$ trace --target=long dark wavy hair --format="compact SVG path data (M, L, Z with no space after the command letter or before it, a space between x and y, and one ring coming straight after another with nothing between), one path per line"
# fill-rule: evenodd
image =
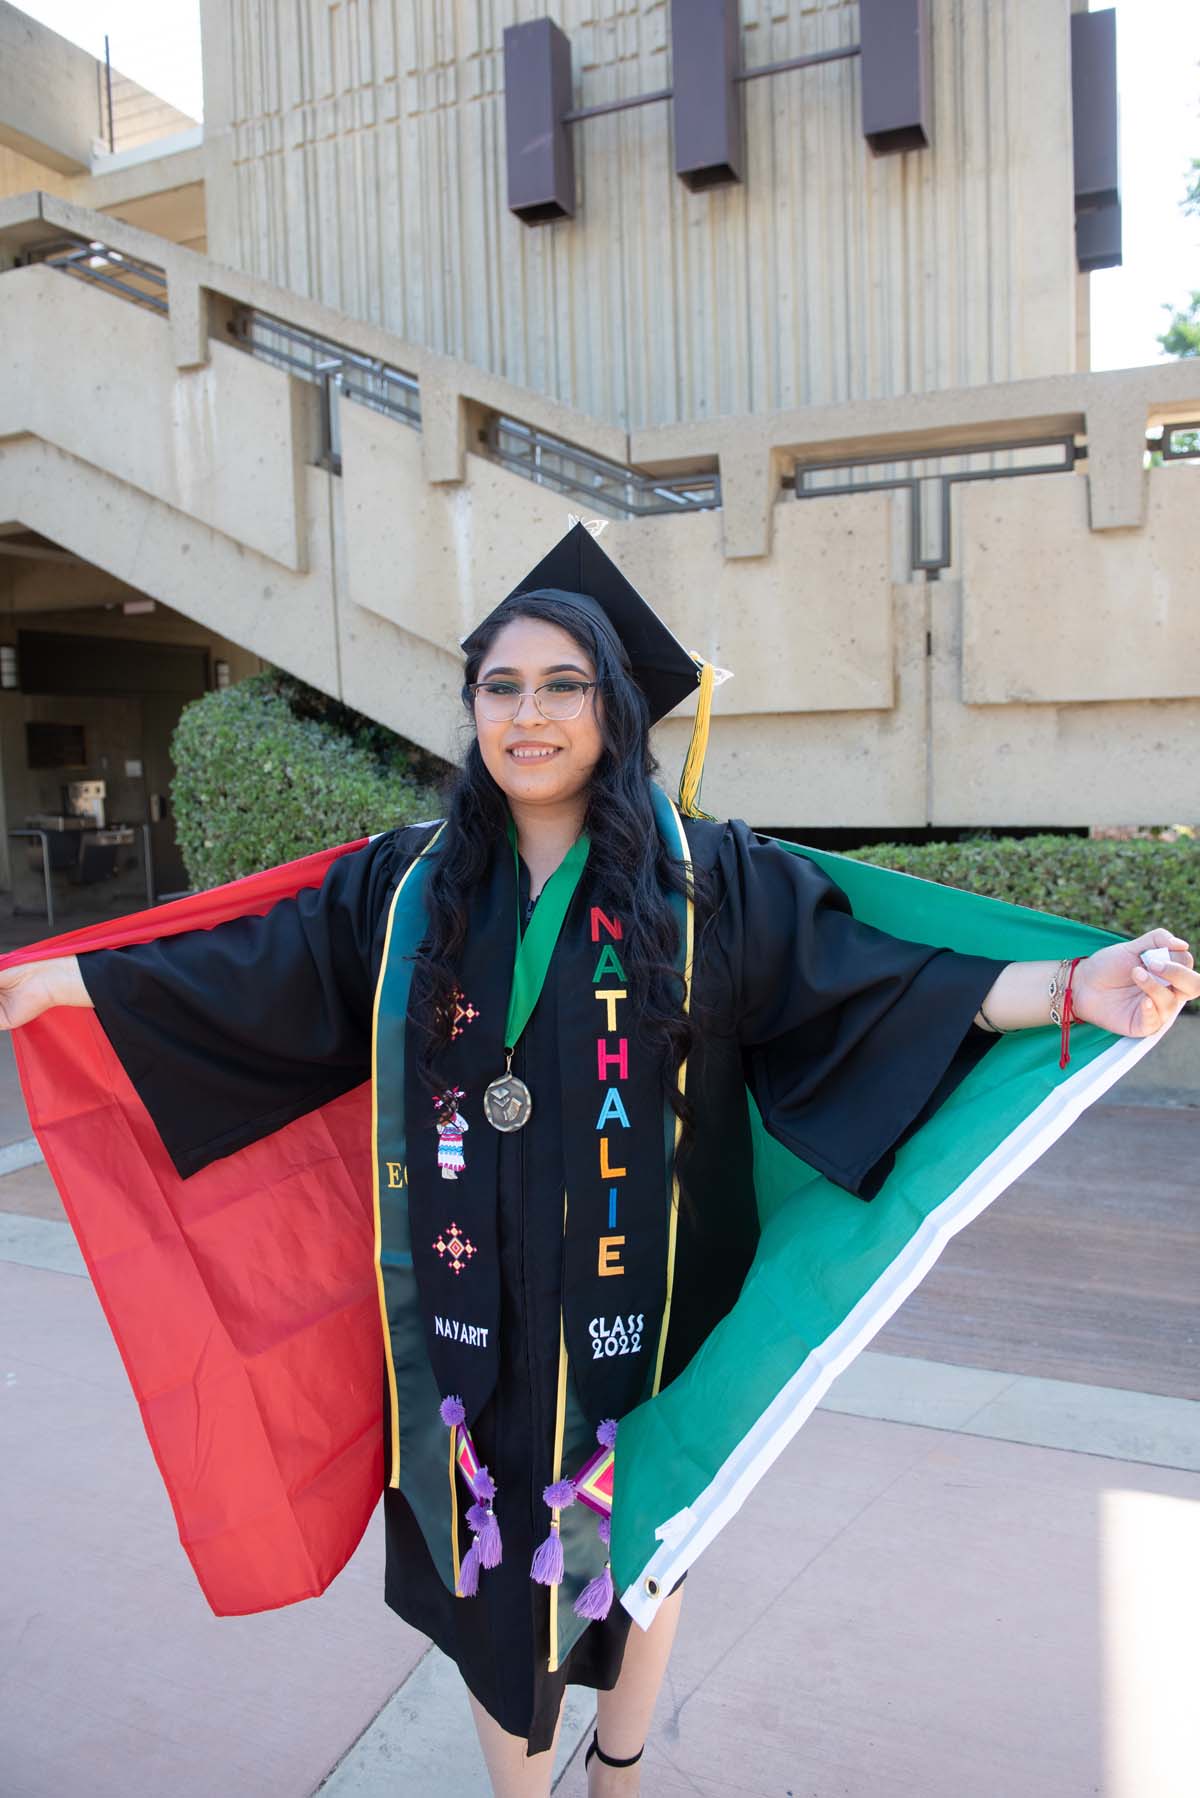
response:
M464 703L473 716L471 687L498 632L518 617L559 626L586 652L595 669L602 751L590 780L585 826L592 840L587 870L597 903L626 922L621 954L632 992L639 996L639 1038L661 1064L666 1096L682 1126L680 1148L686 1152L693 1134L692 1107L678 1091L678 1072L690 1049L693 1031L683 1009L683 982L674 965L678 952L678 927L667 896L689 891L696 905L698 927L708 906L707 882L668 855L655 822L650 783L658 768L649 746L649 710L620 639L603 618L566 591L541 589L508 598L465 640ZM449 1042L459 960L467 937L470 902L497 844L504 841L509 814L506 797L487 769L474 736L449 794L444 849L434 858L428 886L429 929L415 959L413 1016L427 1020L418 1054L418 1073L429 1091L439 1090L437 1060Z

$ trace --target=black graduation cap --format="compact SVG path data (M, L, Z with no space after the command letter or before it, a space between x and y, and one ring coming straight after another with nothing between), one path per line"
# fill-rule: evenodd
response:
M519 583L506 598L538 590L556 590L582 603L584 609L596 616L618 637L628 656L634 677L648 700L651 723L657 722L699 687L703 664L687 652L611 559L600 548L593 534L579 521Z

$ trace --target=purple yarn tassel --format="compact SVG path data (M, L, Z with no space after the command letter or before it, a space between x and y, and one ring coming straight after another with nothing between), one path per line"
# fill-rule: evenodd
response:
M493 1569L502 1563L502 1546L499 1525L494 1512L489 1507L485 1513L483 1524L477 1538L481 1565L485 1569Z
M463 1597L475 1597L478 1591L480 1563L480 1551L478 1538L474 1538L460 1565L458 1594Z
M549 1533L535 1551L531 1566L531 1580L550 1587L561 1584L564 1571L564 1559L557 1516L553 1514L574 1504L577 1496L572 1478L566 1477L543 1488L543 1501L551 1509L552 1515Z
M493 1569L501 1563L502 1547L499 1525L492 1508L482 1503L474 1503L466 1513L466 1523L477 1538L480 1564L483 1569Z
M589 1582L575 1602L573 1609L578 1616L590 1621L601 1621L608 1615L613 1602L614 1590L610 1565L606 1563L601 1574Z
M557 1521L553 1521L548 1535L535 1551L531 1566L531 1578L533 1582L548 1586L557 1586L562 1582L564 1570L564 1558Z
M445 1398L440 1402L439 1411L442 1422L448 1429L461 1425L465 1420L465 1409L460 1397L452 1395Z

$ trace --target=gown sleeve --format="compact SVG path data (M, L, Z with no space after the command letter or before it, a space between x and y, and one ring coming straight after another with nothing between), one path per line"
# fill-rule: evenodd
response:
M419 845L420 831L392 831L332 862L321 885L278 902L262 916L248 916L138 945L80 955L80 972L102 1027L158 1131L177 1172L185 1178L354 1088L369 1077L373 997L390 894Z
M737 820L727 828L716 863L718 910L712 926L749 1084L769 1132L827 1178L863 1199L873 1198L890 1172L897 1149L939 1106L997 1039L973 1024L974 1013L1006 962L912 942L854 919L847 896L816 864L760 837Z

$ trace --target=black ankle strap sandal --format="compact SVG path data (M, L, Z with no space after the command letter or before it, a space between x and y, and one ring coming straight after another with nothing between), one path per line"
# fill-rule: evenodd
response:
M644 1752L644 1746L633 1756L623 1759L607 1756L600 1747L598 1741L598 1732L594 1731L592 1740L585 1755L585 1771L594 1754L603 1765L614 1768L624 1768L634 1765L641 1759Z

